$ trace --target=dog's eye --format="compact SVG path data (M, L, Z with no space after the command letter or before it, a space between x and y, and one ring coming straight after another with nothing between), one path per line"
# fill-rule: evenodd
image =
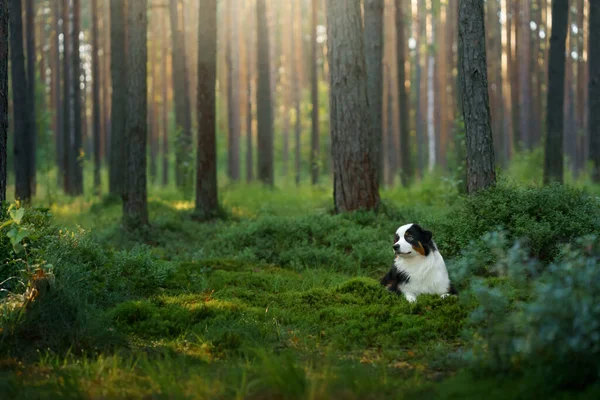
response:
M413 239L412 235L408 234L407 235L406 233L405 238L407 241L412 241Z

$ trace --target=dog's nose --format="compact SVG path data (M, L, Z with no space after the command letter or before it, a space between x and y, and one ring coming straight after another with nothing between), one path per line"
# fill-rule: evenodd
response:
M399 251L400 247L400 246L399 244L395 244L394 243L393 248L395 251Z

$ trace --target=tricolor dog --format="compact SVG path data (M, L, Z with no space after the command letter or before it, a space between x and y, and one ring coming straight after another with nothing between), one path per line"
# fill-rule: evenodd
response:
M395 257L393 266L381 280L381 284L393 292L404 295L409 302L415 302L419 294L439 294L442 298L450 294L457 294L450 281L444 260L432 239L432 233L413 223L399 227L395 234L393 246Z

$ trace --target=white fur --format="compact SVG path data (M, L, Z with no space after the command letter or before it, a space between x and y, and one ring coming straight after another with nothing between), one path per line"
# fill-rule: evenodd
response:
M450 286L450 282L446 266L443 258L438 250L431 251L428 256L423 256L413 249L410 243L405 240L404 233L414 224L408 224L398 228L397 233L400 239L395 244L400 244L400 253L406 253L397 255L394 264L397 270L406 272L410 277L409 283L400 284L398 288L404 293L406 299L410 302L416 302L417 297L421 294L439 294L442 298L446 297Z

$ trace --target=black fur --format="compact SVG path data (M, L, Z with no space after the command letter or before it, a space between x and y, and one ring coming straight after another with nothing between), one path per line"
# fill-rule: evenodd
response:
M414 246L419 247L419 243L421 244L424 250L426 256L438 249L432 239L432 232L426 230L417 224L413 224L405 233L405 240L409 243Z
M458 295L458 291L456 289L452 284L453 283L450 283L450 287L448 289L448 294L454 295Z
M410 282L410 277L407 273L403 271L399 272L393 264L392 266L385 276L380 280L380 284L387 287L390 292L395 292L400 295L399 285Z

